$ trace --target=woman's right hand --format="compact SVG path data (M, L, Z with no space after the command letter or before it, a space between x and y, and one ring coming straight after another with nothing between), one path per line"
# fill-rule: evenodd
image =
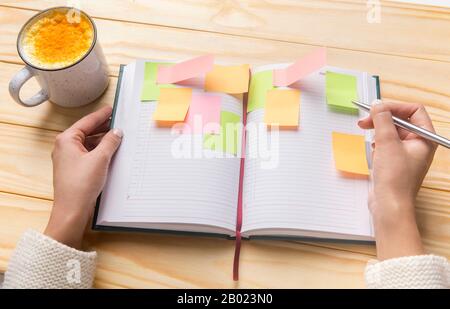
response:
M378 259L382 260L395 257L411 255L424 254L416 222L414 205L417 194L433 159L437 145L405 130L395 126L392 119L392 115L408 120L412 123L428 130L434 132L432 123L424 107L416 104L403 104L378 101L372 108L369 116L359 121L359 126L364 129L375 129L375 137L373 157L373 186L369 201L369 207L373 215Z

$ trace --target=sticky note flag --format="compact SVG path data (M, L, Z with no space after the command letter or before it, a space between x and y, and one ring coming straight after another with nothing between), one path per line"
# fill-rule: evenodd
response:
M203 133L220 134L221 107L221 97L217 95L201 94L193 94L192 99L186 119L184 128L183 129L183 133L188 134L190 133L199 134Z
M203 148L206 149L215 151L219 151L226 152L222 149L224 149L223 144L224 144L222 135L205 134L203 138ZM233 145L228 148L232 151L231 154L234 154L233 144L230 145ZM227 149L227 147L224 148Z
M238 135L239 133L239 127L238 125L241 121L240 116L236 114L226 111L221 111L221 131L219 135L205 134L204 137L204 142L203 144L205 149L220 151L234 155L237 155L239 147L239 143L240 139Z
M175 122L179 121L181 122L185 120L192 98L192 89L188 88L162 88L160 91L160 97L157 106L156 110L153 115L153 120L163 122Z
M157 80L157 84L171 84L179 82L185 80L203 75L213 69L214 61L214 56L210 55L207 55L194 58L174 65L163 67L158 67Z
M364 175L369 175L368 162L367 164L365 139L363 135L343 134L345 133L332 132L332 142L336 169L343 172Z
M294 128L298 127L299 122L300 102L300 91L292 89L274 89L268 91L267 95L267 99L266 103L265 110L264 120L267 125L278 125L281 127Z
M312 73L318 70L326 65L327 57L326 48L319 48L297 61L291 65L284 69L280 69L274 70L274 73L273 77L274 81L274 86L282 87L286 87L294 83Z
M257 109L264 108L266 103L266 98L268 90L274 89L273 82L273 71L264 71L253 74L251 79L248 98L248 103L247 112L251 112Z
M353 100L357 100L358 96L357 91L357 80L355 76L350 75L331 72L326 72L326 93L327 103L330 108L335 111L345 113L358 114L358 107L352 103Z
M156 82L158 67L161 66L169 65L169 63L162 63L146 62L144 69L144 78L143 87L141 95L141 101L154 101L159 99L160 89L163 88L174 88L174 85L166 84L157 85Z
M211 92L221 92L231 94L239 94L248 92L250 73L249 65L245 65L231 66L223 66L215 65L212 71L207 73L205 81L205 90Z

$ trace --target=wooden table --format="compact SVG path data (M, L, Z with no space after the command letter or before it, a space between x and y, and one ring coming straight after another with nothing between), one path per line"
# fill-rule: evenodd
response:
M0 7L0 271L4 272L12 252L22 232L29 227L43 231L51 210L53 194L51 154L55 136L82 116L106 104L112 104L119 64L127 64L136 58L181 59L208 53L217 55L219 61L230 63L249 63L253 65L292 61L318 46L328 46L330 64L375 73L381 76L383 98L424 103L439 134L450 137L450 9L381 1L381 23L368 24L366 0L306 0L248 1L204 0L191 1L157 0L112 0L80 1L83 9L93 16L98 27L100 40L111 68L111 85L105 95L96 103L80 109L63 109L47 103L35 108L23 108L13 102L8 93L8 81L23 66L15 47L16 37L22 24L39 10L67 3L61 0L15 1L2 0ZM232 282L233 242L225 240L144 234L102 233L91 232L86 237L85 248L99 251L99 259L95 287L216 287L220 288L241 287L339 287L364 287L363 272L366 262L375 256L374 246L294 241L258 241L244 242L241 259L241 275L239 283ZM417 212L421 232L427 250L450 258L450 154L439 149L418 197ZM34 93L36 85L26 87L24 95Z

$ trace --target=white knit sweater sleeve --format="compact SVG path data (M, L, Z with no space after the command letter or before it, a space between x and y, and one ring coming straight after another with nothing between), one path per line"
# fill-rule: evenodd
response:
M91 288L93 283L96 261L96 252L83 252L69 247L33 230L29 230L24 233L17 246L10 260L4 279L3 288L44 288L51 289L74 288Z
M394 288L407 289L443 289L450 288L450 263L443 257L431 255L422 255L420 256L410 256L391 259L380 262L375 260L369 261L365 271L365 277L367 288L385 288L390 289Z

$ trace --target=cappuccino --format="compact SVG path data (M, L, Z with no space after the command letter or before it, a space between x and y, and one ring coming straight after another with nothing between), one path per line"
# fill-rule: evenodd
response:
M54 70L64 68L73 65L84 57L90 50L93 44L95 33L93 24L87 16L80 12L75 19L68 8L50 10L49 12L40 16L30 23L22 33L19 43L19 48L26 61L33 66L42 69Z

